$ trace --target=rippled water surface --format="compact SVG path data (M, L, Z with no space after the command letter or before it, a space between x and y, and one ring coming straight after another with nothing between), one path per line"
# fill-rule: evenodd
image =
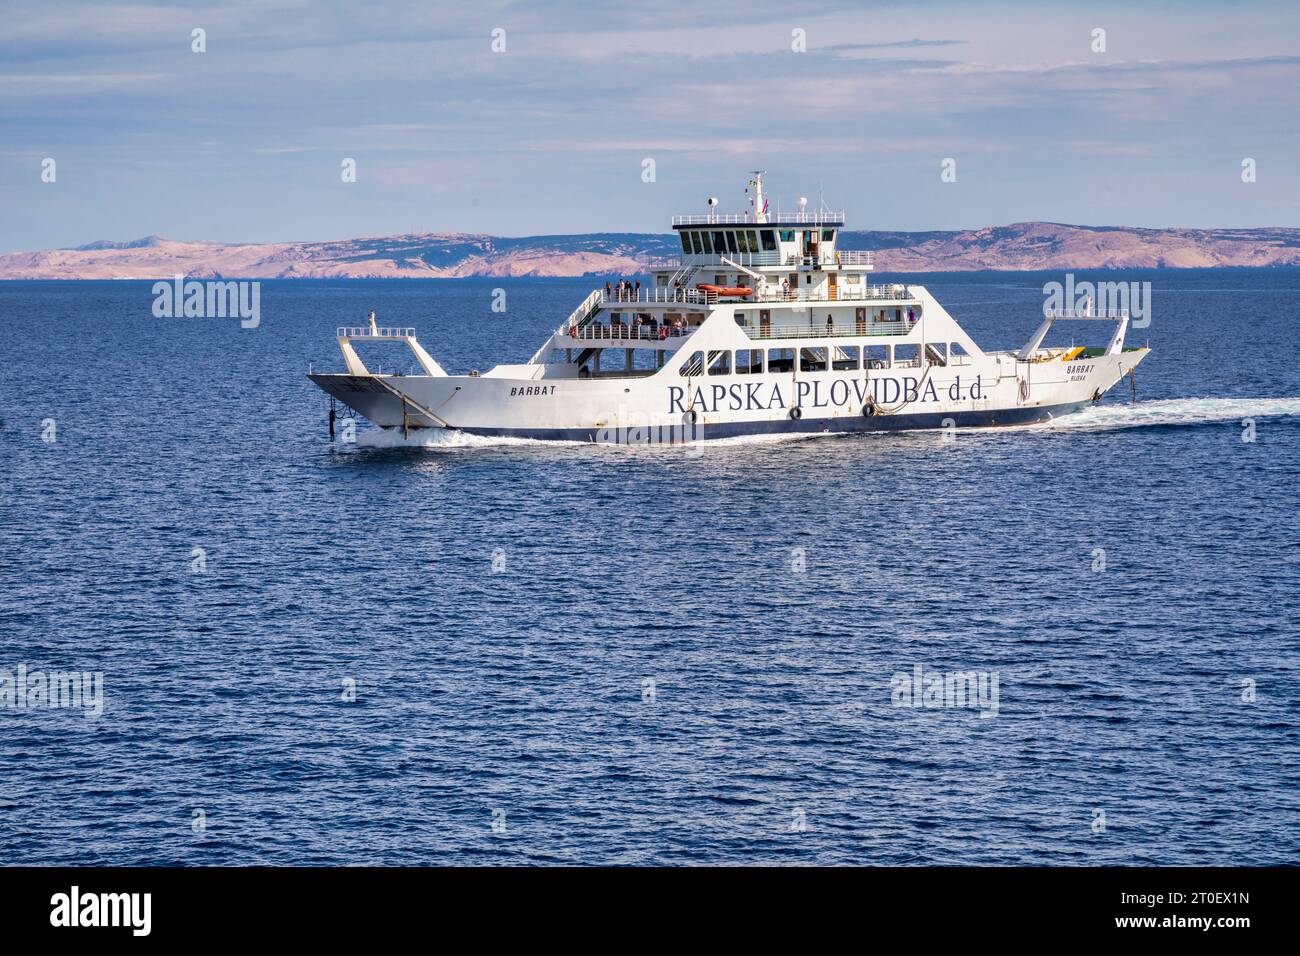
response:
M355 446L326 442L326 403L304 372L341 367L332 331L376 308L383 324L416 326L427 348L454 372L527 358L594 280L264 283L259 329L225 319L154 319L149 283L2 283L7 385L0 393L0 670L103 672L103 716L61 709L0 707L0 843L5 863L322 864L516 863L1245 864L1300 859L1299 600L1300 366L1295 348L1300 279L1294 271L1126 274L1154 282L1152 354L1137 372L1138 404L1119 387L1096 408L1051 426L961 433L949 444L932 433L727 442L698 451L438 439L404 448L362 429ZM986 348L1019 345L1036 327L1047 275L926 276L923 281ZM921 673L977 672L998 685L997 709L898 707L894 680ZM508 312L490 311L495 287L506 289Z

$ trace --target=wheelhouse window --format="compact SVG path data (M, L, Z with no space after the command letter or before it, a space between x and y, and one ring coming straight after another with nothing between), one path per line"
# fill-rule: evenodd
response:
M777 245L774 230L762 230L760 234L761 239L762 251L767 252L776 251Z
M835 231L832 229L826 229L822 231L822 240L826 242L830 242L834 240L835 236Z
M791 242L795 241L795 234L794 230L780 230L780 238L782 242Z
M727 248L730 253L735 254L739 253L738 252L736 231L727 231L725 234L727 242Z
M710 351L709 356L708 375L726 375L730 374L731 362L731 353L728 349L721 351Z
M693 253L698 255L706 253L702 234L697 232L690 233Z
M682 252L685 254L692 254L692 248L690 240L690 234L684 231L679 236L681 243Z

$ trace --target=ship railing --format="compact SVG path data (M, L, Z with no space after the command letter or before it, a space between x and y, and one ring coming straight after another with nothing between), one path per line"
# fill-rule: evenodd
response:
M380 327L372 328L368 326L358 327L338 327L336 333L338 338L362 339L367 338L412 338L416 335L414 327Z
M806 212L767 214L760 220L752 213L719 213L684 215L673 215L672 226L687 225L752 225L756 226L790 224L842 225L845 220L844 211L820 211Z
M734 269L734 264L749 267L797 267L816 268L832 265L840 267L874 269L872 255L869 251L848 250L812 255L793 253L783 255L779 252L771 251L757 253L699 254L688 253L675 256L644 257L637 262L646 271L677 269L692 266L707 268Z
M682 304L711 305L717 303L718 297L716 293L699 291L695 289L658 287L626 291L613 290L607 293L599 289L601 305L612 307L622 305L647 304Z
M568 326L585 321L600 303L604 290L596 289L573 311L563 325Z
M1045 310L1044 317L1055 320L1088 319L1111 319L1116 320L1129 318L1129 309L1111 309L1099 310L1094 308L1081 310L1067 309Z
M754 340L787 339L837 338L871 336L898 336L905 335L915 326L904 321L892 322L875 322L844 324L830 327L804 326L770 326L765 324L747 325L742 328L749 338Z
M585 325L570 327L562 332L570 338L589 341L660 341L688 336L694 331L694 327L678 326L667 326L660 323L644 323L637 325L616 322L607 325L596 321Z
M639 264L644 268L652 270L664 270L695 266L701 268L713 267L735 271L733 263L748 267L781 266L792 264L792 256L782 257L781 253L776 251L754 253L702 254L691 253L673 256L646 257L639 260ZM731 262L723 262L724 258Z
M741 306L761 302L815 302L821 304L836 302L871 301L890 301L911 302L916 301L907 286L900 284L882 285L848 285L838 287L833 300L827 290L791 289L783 292L780 288L769 285L761 290L752 290L749 296L724 296L720 297ZM642 304L661 305L690 305L713 306L720 300L716 292L702 292L695 288L673 288L656 286L630 290L598 290L600 307L612 308ZM578 308L565 325L579 324L586 309Z
M891 300L894 301L913 301L914 299L907 286L898 284L886 285L855 285L841 286L836 289L835 301ZM757 301L808 301L829 302L829 291L820 291L801 289L783 291L769 286L757 296Z

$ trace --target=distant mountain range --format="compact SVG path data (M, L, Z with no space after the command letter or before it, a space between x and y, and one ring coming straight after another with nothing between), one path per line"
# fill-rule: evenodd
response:
M449 278L473 276L534 276L635 275L642 257L671 255L679 250L671 234L600 233L509 238L465 233L429 233L323 242L240 244L176 241L153 236L127 242L97 241L76 248L0 255L0 279L159 279L181 274L198 278ZM840 248L874 251L876 273L984 270L1028 270L1300 266L1300 228L1224 229L1156 229L1078 226L1034 221L976 230L940 232L843 231Z

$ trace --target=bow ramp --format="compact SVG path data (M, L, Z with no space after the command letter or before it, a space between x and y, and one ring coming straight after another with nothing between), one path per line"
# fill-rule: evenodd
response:
M447 373L418 342L413 327L378 327L373 309L366 326L337 328L337 340L347 370L346 374L330 374L310 373L308 378L329 394L382 427L402 427L404 431L412 427L451 427L443 418L406 393L401 387L401 374L386 375L371 372L357 353L354 343L365 342L401 343L405 345L427 378L448 378Z

